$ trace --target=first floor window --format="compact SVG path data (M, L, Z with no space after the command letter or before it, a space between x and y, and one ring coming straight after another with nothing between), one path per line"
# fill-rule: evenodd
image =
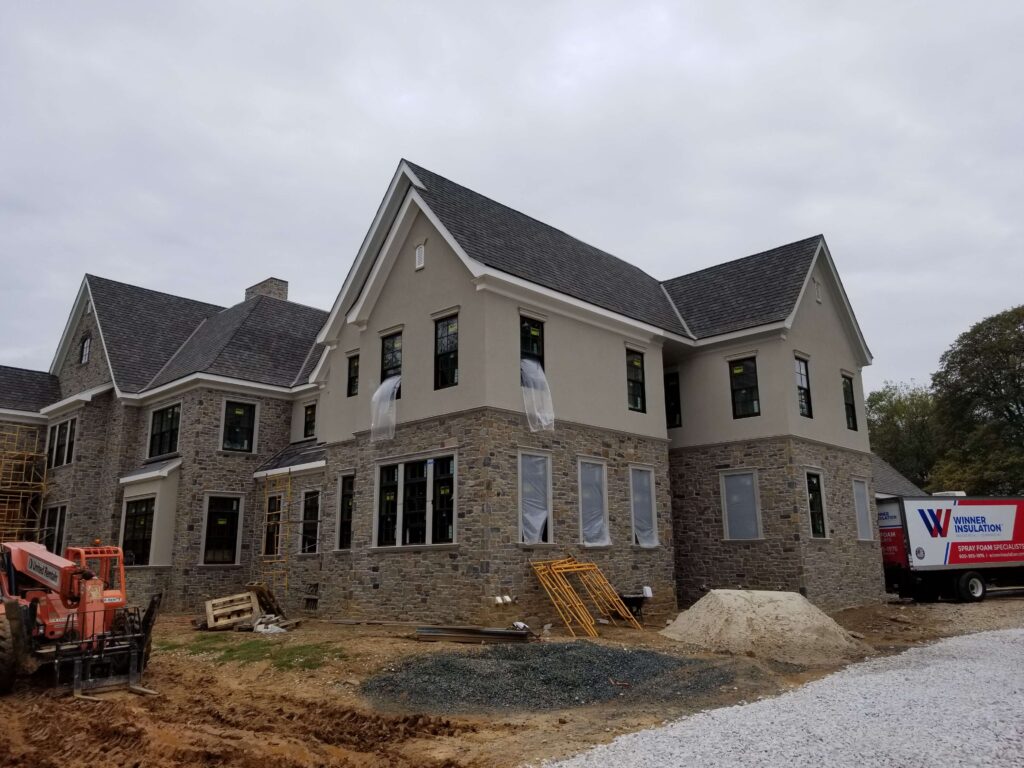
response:
M350 475L341 478L339 495L340 501L338 531L338 549L351 549L352 543L352 522L354 506L354 476Z
M149 456L153 457L177 452L181 404L179 403L152 412L149 452Z
M815 538L826 538L826 531L824 505L821 474L809 472L806 474L808 505L810 520L811 535Z
M725 535L727 539L757 539L761 537L760 521L757 498L757 474L752 471L726 473L722 475L722 494L725 523Z
M155 497L146 498L129 500L125 504L124 527L122 539L122 549L126 566L134 565L138 566L149 565L155 512Z
M610 541L607 517L606 468L603 462L580 460L578 481L581 540L584 545L608 545Z
M666 425L668 429L682 427L680 386L679 375L677 371L672 371L664 374L664 379L666 414Z
M439 457L433 460L433 488L432 499L433 513L431 542L435 544L454 543L455 476L454 471L454 456Z
M253 453L256 421L256 405L252 403L225 401L225 408L223 438L222 448L226 451Z
M435 320L435 389L447 388L458 384L458 315Z
M314 437L316 429L316 417L317 403L311 403L304 406L304 412L303 437L306 438Z
M404 463L402 518L402 545L426 544L427 490L427 464L426 460Z
M811 418L813 417L809 376L808 360L796 356L795 361L795 375L799 412L801 416Z
M317 553L320 521L320 490L310 490L303 493L303 512L300 547L300 553Z
M48 468L58 467L72 462L74 455L75 440L76 434L77 418L71 418L50 427L48 437L47 464Z
M843 399L844 403L846 421L848 429L856 431L858 429L853 378L849 376L843 375L842 380Z
M282 495L272 495L267 498L265 535L263 552L264 556L278 556L280 549L281 522L282 512Z
M443 456L380 467L379 473L377 531L377 546L409 546L453 543L455 511L455 456Z
M209 496L207 503L207 518L206 522L203 558L203 564L233 564L237 562L238 539L240 523L240 498L236 496Z
M642 547L654 547L658 545L654 491L654 478L652 469L632 467L630 473L631 508L634 537L634 543Z
M64 536L67 508L66 504L45 508L40 522L39 541L50 552L59 555L63 553L64 545Z
M868 490L867 482L863 480L853 480L853 486L855 507L857 522L858 538L862 540L872 540L874 537L871 523Z
M760 415L760 409L756 361L754 357L732 361L728 362L729 368L733 415L734 419L756 416Z
M379 471L377 546L394 546L396 542L396 530L398 507L398 489L399 465L382 466Z
M549 455L522 453L520 457L520 515L521 541L526 544L551 543L552 496L551 485L551 459Z
M626 350L626 357L627 389L628 405L630 410L642 412L646 411L645 376L644 371L644 357L642 353L634 350Z

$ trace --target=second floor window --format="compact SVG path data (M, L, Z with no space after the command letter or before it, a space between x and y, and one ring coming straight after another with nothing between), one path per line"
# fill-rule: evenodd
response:
M435 390L453 386L458 384L458 315L436 320L435 323Z
M642 353L634 350L626 350L626 363L628 406L630 410L642 412L646 412L646 401L644 371L644 357Z
M795 357L795 377L799 412L801 416L813 418L809 375L808 360L799 357Z
M520 316L520 325L521 358L536 360L544 368L544 322L527 317Z
M91 347L91 336L86 336L81 340L80 351L80 363L84 364L89 363Z
M181 403L179 403L168 407L157 410L152 413L149 452L149 456L153 457L177 452Z
M250 453L254 451L254 442L256 418L256 404L228 401L225 404L224 427L222 448L226 451Z
M756 363L756 359L752 357L738 360L729 361L730 380L733 415L734 419L756 416L760 415L760 409Z
M350 397L358 395L359 371L359 354L349 356L347 360L347 396Z
M77 421L76 417L51 426L49 430L48 440L47 461L48 468L60 467L73 461Z
M665 393L666 417L666 425L668 429L678 428L682 426L681 410L681 401L679 385L679 374L675 371L665 373L664 379Z
M303 437L306 438L314 437L316 428L316 403L309 403L304 408L304 414Z
M847 428L855 431L858 430L854 390L854 385L852 377L843 375L842 382L843 396Z

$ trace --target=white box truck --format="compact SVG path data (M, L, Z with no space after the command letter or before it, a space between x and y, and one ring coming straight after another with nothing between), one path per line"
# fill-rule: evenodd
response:
M939 497L931 496L880 500L878 504L879 526L887 589L904 597L912 597L920 601L933 601L941 597L966 601L978 601L984 598L989 586L1024 587L1024 498Z

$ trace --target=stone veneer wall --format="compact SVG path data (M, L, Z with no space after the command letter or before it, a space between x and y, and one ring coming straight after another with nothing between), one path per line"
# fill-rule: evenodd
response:
M879 599L883 593L881 559L871 481L870 455L794 438L773 438L673 450L669 454L675 536L676 569L680 605L690 605L712 588L739 588L800 591L822 608L832 610ZM724 538L720 472L733 469L756 469L763 534L760 540L731 541ZM815 540L810 536L805 469L820 468L825 488L827 521L831 531L829 539ZM858 541L851 480L856 477L868 481L873 540Z

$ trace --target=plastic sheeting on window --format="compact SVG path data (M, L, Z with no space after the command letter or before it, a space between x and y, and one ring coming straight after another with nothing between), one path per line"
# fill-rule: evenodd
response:
M658 545L653 498L653 474L650 470L638 469L631 469L632 508L633 526L636 543L643 547L654 547Z
M520 365L521 369L521 385L528 424L531 431L554 430L554 417L553 406L549 386L543 369L538 361L527 358L523 358Z
M549 524L550 514L549 481L550 464L549 457L523 454L520 458L520 485L522 541L527 544L535 544L549 541Z
M605 515L604 464L592 462L580 462L580 506L582 537L584 545L606 545L610 543Z
M371 421L370 438L371 442L393 439L395 431L396 417L396 401L401 381L401 376L393 376L384 380L374 393L371 399Z

